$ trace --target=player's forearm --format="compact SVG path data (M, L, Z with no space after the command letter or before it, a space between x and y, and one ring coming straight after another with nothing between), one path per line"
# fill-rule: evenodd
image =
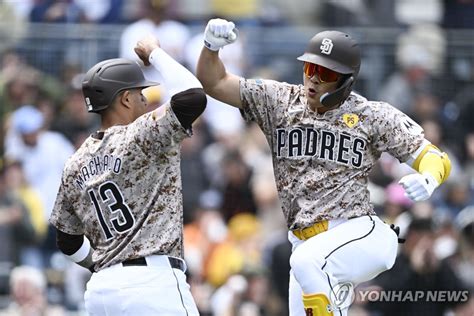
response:
M213 96L213 91L217 86L219 82L225 78L226 74L226 70L224 65L218 55L218 51L212 51L204 47L203 46L198 62L196 72L197 77L202 84L207 94Z
M94 263L92 259L93 248L91 246L89 240L82 235L73 235L65 233L59 230L57 230L56 242L58 247L64 255L65 255L72 261L83 267L88 269L92 271Z
M183 66L176 61L164 51L160 48L157 48L150 54L149 61L162 75L165 87L166 87L172 96L182 91L194 88L202 88L201 84L193 74Z
M240 97L240 80L243 78L227 72L224 65L220 59L217 52L212 51L206 48L203 48L198 62L197 71L197 76L203 85L204 89L207 94L220 101L239 108L242 108L242 103Z
M94 263L92 258L93 250L94 249L90 248L88 253L86 257L82 260L75 263L91 271L92 272L94 272Z

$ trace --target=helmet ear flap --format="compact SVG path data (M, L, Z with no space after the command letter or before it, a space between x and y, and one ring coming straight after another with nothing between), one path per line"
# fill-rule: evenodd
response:
M320 101L322 105L328 108L330 108L334 107L338 105L346 99L349 95L352 89L352 86L354 82L354 76L350 75L352 76L347 77L344 81L339 88L332 92L328 92L324 94L320 97Z

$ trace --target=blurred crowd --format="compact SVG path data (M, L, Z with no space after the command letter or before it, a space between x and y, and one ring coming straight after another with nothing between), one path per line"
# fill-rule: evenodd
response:
M460 40L470 40L474 34L474 0L313 1L253 0L5 0L0 2L0 206L0 315L83 315L83 294L90 272L70 262L57 252L52 230L47 221L54 202L64 162L98 126L98 117L87 113L81 90L82 72L90 66L77 63L77 43L66 43L59 37L46 34L36 42L38 54L25 54L25 40L37 23L115 25L121 28L120 38L115 38L115 55L137 60L133 48L137 40L147 32L156 34L165 50L194 72L202 43L202 33L208 19L215 16L231 19L248 31L268 27L305 26L321 28L338 27L393 28L401 31L385 63L393 65L389 74L378 72L369 51L363 49L363 63L357 90L373 99L386 101L413 117L424 128L427 139L450 155L453 166L450 178L429 201L412 204L396 181L412 170L387 155L381 158L370 177L371 198L376 211L383 220L400 226L403 243L395 267L361 288L393 290L470 290L470 300L463 304L355 302L349 315L474 315L474 85L474 56L471 49L456 55L450 54ZM287 315L289 258L291 250L275 187L269 146L257 126L244 124L238 110L209 98L208 107L194 127L194 135L182 144L182 172L185 231L185 256L191 288L202 315L236 316ZM246 34L242 32L240 41L223 49L220 54L230 72L248 77L259 77L299 83L303 68L286 69L275 64L271 67L247 58ZM152 110L166 102L169 96L163 86L144 89ZM369 84L371 76L380 77L375 94ZM143 68L148 79L160 81L159 75ZM294 58L302 52L294 50ZM192 32L197 26L201 32Z

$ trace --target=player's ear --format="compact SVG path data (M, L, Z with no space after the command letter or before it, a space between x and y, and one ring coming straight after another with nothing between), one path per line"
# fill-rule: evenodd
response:
M131 106L131 95L129 90L124 90L126 91L123 91L120 97L120 100L122 104L128 108L132 107Z

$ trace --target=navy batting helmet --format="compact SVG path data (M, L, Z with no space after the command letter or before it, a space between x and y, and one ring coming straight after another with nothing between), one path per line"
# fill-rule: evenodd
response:
M142 71L137 63L123 58L117 58L115 59L109 59L98 63L88 70L82 82L82 89L86 103L89 112L99 112L107 108L112 102L119 92L129 89L138 88L144 88L159 84L145 79Z

